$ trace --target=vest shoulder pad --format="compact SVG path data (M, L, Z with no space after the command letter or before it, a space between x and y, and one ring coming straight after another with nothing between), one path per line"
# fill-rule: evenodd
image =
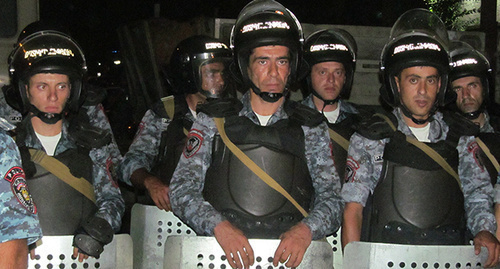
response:
M373 140L378 140L391 137L396 131L394 128L397 128L398 124L397 118L391 113L376 113L362 120L357 123L355 128L358 133L364 137Z
M89 150L95 148L100 148L112 142L112 134L108 130L102 129L98 127L92 126L88 123L84 123L72 122L69 128L69 133L73 139L78 145L83 147Z
M240 112L243 107L243 105L238 99L234 98L219 98L217 99L212 99L205 104L201 104L197 106L197 113L201 112L211 117L224 117L236 115Z
M187 113L188 107L183 96L169 96L161 99L159 102L155 103L151 109L155 114L162 118L169 119L171 120L175 117L179 115L183 115Z
M457 141L460 136L475 136L479 134L480 130L479 126L475 124L463 116L455 112L449 111L443 111L443 119L449 127L449 132L448 136L453 135L457 136Z
M320 124L324 119L323 115L316 110L307 106L294 101L288 100L285 105L285 109L290 119L298 122L302 125L309 127L314 127Z

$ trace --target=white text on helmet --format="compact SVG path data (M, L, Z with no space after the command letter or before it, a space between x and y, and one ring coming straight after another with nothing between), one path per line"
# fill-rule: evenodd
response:
M473 58L465 58L467 59L462 59L452 63L452 67L457 67L465 65L478 64L477 60Z
M311 45L310 50L310 52L323 51L331 50L344 51L349 51L347 47L343 44L321 44L317 45Z
M243 26L241 32L244 33L250 32L258 30L277 29L290 29L290 27L286 22L282 21L267 21L269 22L264 22L254 23Z
M218 42L211 42L209 43L205 43L205 47L207 50L214 49L227 49L228 47L224 43Z
M441 49L438 44L432 43L422 43L420 42L415 44L413 43L400 45L394 48L394 54L396 54L407 51L420 50L430 50L441 51Z
M25 52L25 59L31 58L35 58L47 55L55 55L70 56L74 56L74 54L71 49L59 48L43 48L45 49L40 49L30 50Z

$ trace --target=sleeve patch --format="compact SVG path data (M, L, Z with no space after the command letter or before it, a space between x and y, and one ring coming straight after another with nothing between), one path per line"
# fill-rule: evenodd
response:
M470 143L467 149L472 155L476 164L480 167L481 171L484 171L485 167L484 168L484 164L481 159L480 154L481 150L477 142L473 141L475 142Z
M189 158L193 156L198 152L201 147L203 141L203 137L201 132L199 130L193 129L192 129L189 134L183 154L184 154L185 158Z
M353 159L349 156L347 160L346 165L345 182L354 182L354 177L355 179L356 172L359 168L360 167L358 162Z
M28 186L27 186L24 172L21 167L12 167L5 175L4 179L11 183L11 189L18 201L23 207L33 214L37 213L37 209L28 190Z

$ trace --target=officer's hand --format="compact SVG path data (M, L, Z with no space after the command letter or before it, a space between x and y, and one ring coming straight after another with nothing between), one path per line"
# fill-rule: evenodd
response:
M214 234L218 242L224 251L227 258L228 262L232 268L249 268L254 262L254 255L253 250L250 245L248 240L242 231L233 226L229 221L223 221L216 226L214 230Z
M278 264L278 262L283 263L288 260L288 261L285 265L288 267L297 267L301 262L306 251L312 240L312 235L309 227L303 223L299 222L288 231L284 233L280 236L281 241L275 253L273 261L273 265L276 267Z
M500 252L500 243L493 234L487 231L480 231L474 238L474 244L475 254L477 255L481 252L481 247L486 247L488 250L488 258L484 265L486 268L493 267L499 264Z
M73 255L72 257L74 258L78 258L78 261L81 262L83 262L86 258L87 260L89 256L80 252L79 252L78 248L74 247L73 251Z
M159 209L167 211L171 211L171 207L168 192L169 194L169 187L162 182L159 178L154 176L149 176L144 181L144 185L148 191L150 196L155 204Z

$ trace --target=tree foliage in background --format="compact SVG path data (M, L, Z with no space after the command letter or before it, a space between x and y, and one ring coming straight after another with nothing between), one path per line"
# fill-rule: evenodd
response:
M429 10L437 14L443 21L447 27L452 30L462 31L468 29L470 26L479 23L475 20L471 19L464 19L464 16L470 15L474 13L478 13L480 10L466 10L463 5L463 0L424 0Z

